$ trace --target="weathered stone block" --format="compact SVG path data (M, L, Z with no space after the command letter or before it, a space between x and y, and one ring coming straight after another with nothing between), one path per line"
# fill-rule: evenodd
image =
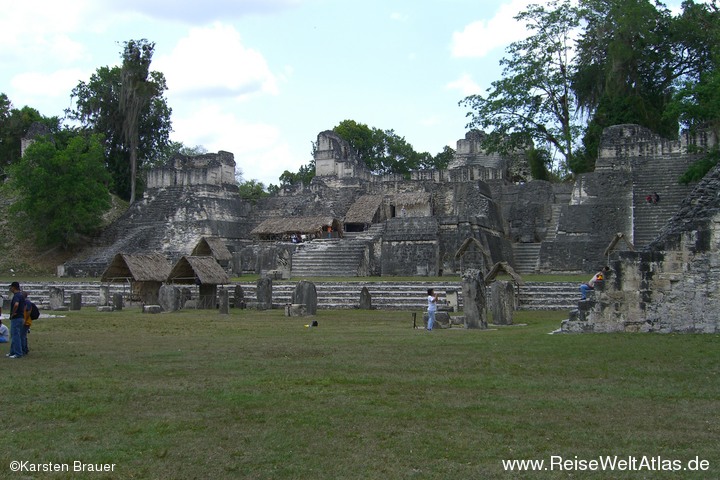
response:
M314 283L306 281L300 281L297 285L292 295L291 300L293 304L301 304L305 305L307 315L315 315L317 312L317 292Z
M143 313L153 314L157 314L162 312L162 307L159 305L144 305L143 308Z

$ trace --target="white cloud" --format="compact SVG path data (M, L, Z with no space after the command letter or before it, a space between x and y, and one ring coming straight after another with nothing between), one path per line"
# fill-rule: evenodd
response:
M16 91L26 97L40 98L44 97L48 98L69 96L69 92L82 80L86 80L90 77L91 73L78 69L68 69L66 70L58 70L50 73L28 72L19 74L12 78L11 85Z
M237 117L234 113L225 110L219 105L207 104L195 110L173 118L173 139L181 141L186 145L201 145L211 152L222 150L233 153L237 167L242 173L245 180L255 179L265 184L278 183L278 178L284 170L296 171L303 162L293 155L277 127L260 123L252 123Z
M514 0L501 6L493 18L489 20L481 20L470 23L460 32L454 32L452 38L452 56L457 57L483 57L496 48L503 47L514 41L524 38L527 34L524 25L516 21L513 17L528 6L531 0Z
M187 37L180 40L169 55L158 57L153 64L154 68L164 73L168 83L168 96L183 95L240 98L259 93L278 94L277 79L271 72L263 56L257 51L243 45L240 35L232 26L216 23L209 27L191 29Z
M482 89L480 85L475 82L469 74L465 73L460 76L461 77L449 83L446 85L446 89L455 90L459 90L463 96L467 96L482 93Z

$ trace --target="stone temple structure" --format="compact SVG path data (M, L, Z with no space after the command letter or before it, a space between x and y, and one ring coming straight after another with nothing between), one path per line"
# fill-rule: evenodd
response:
M191 253L202 238L221 238L233 258L226 267L230 274L255 273L297 278L316 276L397 276L456 275L468 268L486 269L490 265L504 260L519 273L591 272L608 261L605 248L621 232L636 252L651 243L693 188L677 184L677 178L697 156L687 153L688 145L712 140L683 137L677 141L663 139L636 125L621 125L605 129L595 172L580 175L573 184L557 184L532 179L522 152L510 158L485 153L481 148L482 132L472 131L457 142L456 154L448 169L415 171L408 176L372 174L344 140L330 130L318 133L315 156L316 177L309 183L251 203L240 199L234 177L235 159L228 151L191 157L180 156L148 174L145 195L95 240L94 244L64 266L66 276L99 275L117 253L162 253L172 262ZM655 190L662 198L658 204L646 204L645 197ZM470 239L477 248L460 249Z
M619 331L720 333L720 166L715 166L682 203L681 207L646 249L636 252L619 252L613 255L610 263L613 273L606 282L603 289L596 289L594 297L580 304L580 309L561 325L564 332L612 332Z

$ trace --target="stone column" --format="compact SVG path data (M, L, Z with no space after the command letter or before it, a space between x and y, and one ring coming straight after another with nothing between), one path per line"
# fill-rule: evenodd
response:
M476 269L467 269L462 276L462 286L464 297L464 309L465 327L469 329L473 328L488 329L486 306L486 291L484 281L484 277L480 271Z

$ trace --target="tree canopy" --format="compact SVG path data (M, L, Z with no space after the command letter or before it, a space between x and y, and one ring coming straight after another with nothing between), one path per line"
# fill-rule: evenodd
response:
M136 187L137 171L152 159L161 156L168 143L171 129L171 111L164 96L167 87L164 75L160 72L148 70L155 44L144 39L125 41L122 56L122 67L102 67L97 69L88 82L80 82L73 90L71 96L75 101L75 107L65 111L69 118L80 122L85 130L103 135L106 159L112 178L111 190L126 200L133 200L142 189Z
M13 224L24 232L23 236L33 240L40 246L50 246L59 245L64 248L70 248L82 242L84 236L94 233L102 224L102 215L110 207L110 196L106 185L109 179L104 163L103 147L99 135L79 135L65 130L61 135L35 140L27 149L24 156L11 166L9 186L16 198L10 209L14 216Z
M468 108L469 126L490 129L482 145L489 151L502 153L533 144L535 148L546 152L539 157L558 157L571 173L580 173L593 170L603 129L614 124L637 123L667 138L677 138L679 126L710 125L718 118L713 83L717 72L720 18L716 1L700 4L690 0L683 1L681 15L674 16L662 3L645 0L580 0L577 6L569 0L554 0L545 5L531 5L515 18L526 23L530 33L526 39L511 44L500 64L504 67L501 79L494 82L486 95L471 95L460 102Z

